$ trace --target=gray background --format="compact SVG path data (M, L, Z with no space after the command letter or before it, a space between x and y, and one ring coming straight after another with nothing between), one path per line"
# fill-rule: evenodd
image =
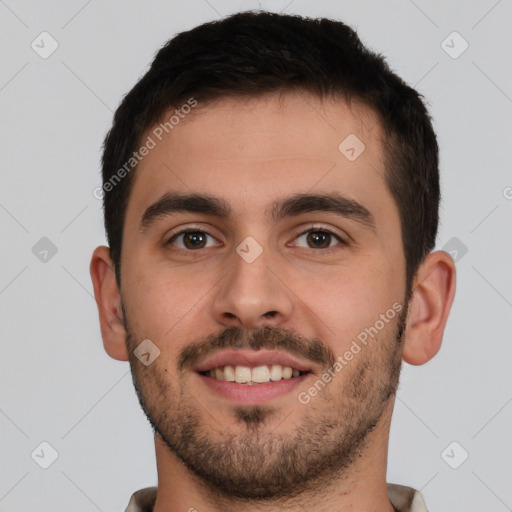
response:
M441 148L443 199L438 247L457 251L458 290L441 351L430 363L420 367L404 366L391 432L388 480L421 489L431 512L512 510L512 420L511 344L512 311L512 174L510 168L512 139L511 0L451 1L404 0L378 1L245 1L223 0L156 1L0 1L0 131L1 154L0 197L1 259L0 272L0 318L2 329L2 354L0 360L0 511L122 511L134 489L157 483L152 431L136 400L128 364L110 359L103 349L88 269L92 249L105 242L100 201L92 195L99 183L100 148L116 106L145 70L160 46L177 32L236 11L257 8L341 19L356 28L365 43L383 53L397 72L424 94L430 105ZM52 48L49 36L39 36L46 30L58 44L56 51L45 59L39 54ZM48 442L59 455L52 465L52 449L40 443Z

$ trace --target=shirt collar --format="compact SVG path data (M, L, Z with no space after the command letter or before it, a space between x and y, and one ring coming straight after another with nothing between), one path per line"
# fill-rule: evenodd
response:
M420 492L410 487L387 483L387 489L389 498L396 512L428 512L423 498ZM156 501L157 491L157 487L148 487L139 490L132 494L130 501L124 512L153 512L153 508Z

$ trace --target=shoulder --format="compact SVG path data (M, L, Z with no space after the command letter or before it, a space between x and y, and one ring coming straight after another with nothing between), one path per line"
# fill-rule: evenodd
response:
M156 501L157 491L157 486L153 487L149 487L141 489L133 493L131 497L125 512L152 512L154 505Z
M389 499L398 512L428 512L424 499L420 492L410 487L388 483L387 486Z

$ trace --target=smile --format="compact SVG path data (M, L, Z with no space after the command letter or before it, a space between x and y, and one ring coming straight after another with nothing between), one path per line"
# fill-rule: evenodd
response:
M207 387L213 395L222 397L235 404L242 405L258 405L288 394L303 386L305 381L318 370L312 362L280 350L264 350L227 349L212 354L193 368L203 385Z

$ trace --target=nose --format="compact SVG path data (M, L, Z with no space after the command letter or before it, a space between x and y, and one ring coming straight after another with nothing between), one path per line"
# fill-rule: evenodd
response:
M273 260L265 249L258 258L250 263L246 261L234 251L227 263L229 269L216 288L212 306L212 313L216 321L226 327L244 327L248 329L254 329L268 325L273 326L280 326L288 321L291 316L293 307L293 293L290 288L283 273L279 271L278 259Z

